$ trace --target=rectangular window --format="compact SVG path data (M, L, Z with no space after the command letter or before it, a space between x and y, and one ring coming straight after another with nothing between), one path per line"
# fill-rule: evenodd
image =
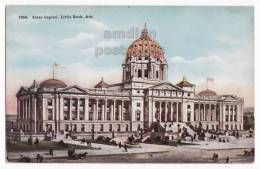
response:
M141 115L139 110L138 112L137 110L136 117L136 121L140 121L140 115Z
M228 115L226 115L225 120L226 121L228 121Z
M187 120L189 123L191 120L191 113L186 114L188 115Z
M81 132L84 132L85 131L85 127L83 123L81 126Z
M84 111L81 110L79 113L79 116L80 120L84 120Z
M138 78L141 78L142 76L142 70L140 69L138 69Z
M93 111L90 111L89 114L89 120L92 121L93 119Z
M102 124L100 124L100 131L104 131L104 125Z
M145 73L145 77L148 78L148 70L146 68Z
M142 105L139 103L137 103L137 107L140 107Z
M72 120L76 120L77 118L77 116L76 111L72 111Z
M109 124L109 131L112 131L112 124Z
M52 106L52 99L47 99L48 106Z
M53 113L52 109L48 109L48 120L53 120Z
M79 106L82 107L83 107L84 103L84 100L80 99L80 101Z
M187 105L187 109L190 109L192 107L189 105Z
M72 106L75 107L76 107L76 100L72 100Z
M66 99L64 99L64 106L69 106L69 101Z
M64 111L64 120L69 120L69 111Z

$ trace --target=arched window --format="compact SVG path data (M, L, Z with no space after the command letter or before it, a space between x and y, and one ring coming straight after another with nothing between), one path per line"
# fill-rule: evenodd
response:
M136 110L136 121L140 121L141 113L141 111L140 110Z

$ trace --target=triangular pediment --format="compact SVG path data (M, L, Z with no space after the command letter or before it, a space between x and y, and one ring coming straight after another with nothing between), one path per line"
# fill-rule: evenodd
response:
M25 87L21 87L18 91L16 95L16 96L23 95L28 93L28 91Z
M61 90L60 92L65 93L81 94L86 94L87 92L82 88L78 86L74 85L74 86L67 87Z
M237 101L238 99L238 98L232 95L225 95L227 96L222 96L222 100L227 101Z
M181 91L183 90L179 87L172 84L168 82L164 82L166 83L161 83L150 87L147 89L151 89L166 90L172 90L177 91Z

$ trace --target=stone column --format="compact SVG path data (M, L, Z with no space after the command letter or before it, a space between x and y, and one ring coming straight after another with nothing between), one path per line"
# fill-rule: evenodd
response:
M120 105L119 103L118 109L119 107L118 113L119 111L119 122L121 120L122 116L122 100Z
M72 98L69 98L69 118L67 119L72 120Z
M167 117L168 112L167 101L165 103L165 122L168 120Z
M104 104L104 120L107 121L107 99L105 99L104 102L105 106Z
M235 105L233 105L233 118L232 116L233 120L234 123L235 120L235 116L236 112L235 109Z
M116 100L113 100L113 120L116 120L115 115L116 104Z
M206 105L208 104L204 104L203 117L203 121L206 121Z
M53 97L52 99L52 104L53 102L52 107L52 116L53 122L55 119L55 107L56 109L55 105L55 101ZM52 130L55 130L55 126L54 124L54 129Z
M229 105L228 108L228 122L230 122L230 110L231 112L230 108L231 110L231 105Z
M171 107L170 112L171 118L171 122L173 122L173 112L174 114L173 107L173 102L170 102L170 109Z
M162 110L161 106L162 108L161 103L161 101L159 101L159 120L161 123L161 115L162 111L160 110Z
M198 122L201 121L201 104L199 102L198 109L198 116L197 120Z
M60 118L59 116L60 120L64 120L64 98L62 97L60 97Z
M25 114L23 115L25 115L24 119L27 119L27 111L28 113L27 108L27 99L24 100L25 104Z
M27 100L28 105L27 106L28 114L27 118L29 119L27 120L31 120L31 100L29 95L29 98Z
M100 100L96 99L95 109L94 114L94 118L95 116L94 120L98 120L98 111L99 113L98 107L99 101Z
M105 107L105 102L104 104L105 100L102 100L101 103L102 103L100 107L101 111L100 109L101 113L101 120L105 120L104 115L105 117L105 111L104 113Z
M179 122L179 102L176 102L176 121Z
M19 122L20 119L20 101L17 97L17 118ZM17 127L19 128L19 124Z
M77 109L76 114L77 112L77 118L75 119L79 120L80 118L79 119L80 113L79 109L80 107L80 98L77 98Z
M33 101L34 108L33 106L34 118L34 131L36 134L37 130L37 118L36 105L36 99L34 96Z
M110 121L114 120L113 119L113 104L111 102L110 107L110 111L109 109L110 113Z
M46 110L45 112L46 108L45 105L46 107L45 100L46 100L43 96L42 99L42 119L45 120L46 120Z
M85 120L89 120L89 99L87 98L85 98L85 102L84 111L85 115L84 116Z

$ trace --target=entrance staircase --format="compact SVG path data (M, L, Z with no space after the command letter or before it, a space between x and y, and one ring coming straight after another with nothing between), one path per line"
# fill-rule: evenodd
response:
M190 126L185 123L181 122L177 123L175 122L173 123L170 122L166 123L166 132L170 132L171 131L175 133L178 132L179 127L181 130L185 127L186 128L188 133L192 136L196 133ZM165 123L161 123L161 126L165 126Z

